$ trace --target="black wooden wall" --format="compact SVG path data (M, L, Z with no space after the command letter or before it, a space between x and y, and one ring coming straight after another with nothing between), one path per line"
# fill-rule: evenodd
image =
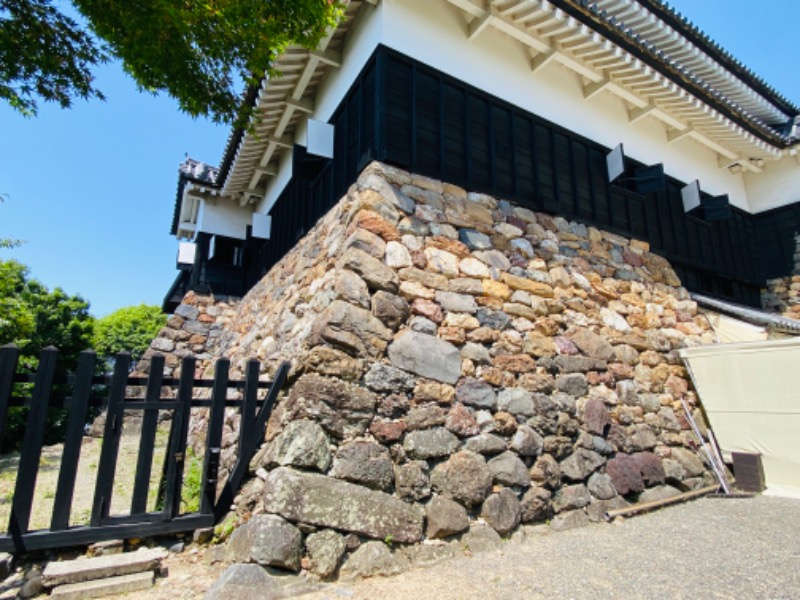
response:
M680 190L686 183L667 177L667 189L643 196L629 186L608 183L605 158L610 149L505 102L383 46L375 52L331 120L335 126L334 159L315 169L303 169L303 157L295 153L295 175L273 207L273 238L266 243L250 239L248 285L253 285L344 193L370 159L377 159L416 172L517 202L523 206L577 220L651 243L651 249L670 260L686 286L691 290L759 306L759 290L766 278L788 274L786 259L789 238L800 228L800 204L755 217L733 207L730 220L708 223L683 212ZM626 158L628 173L644 165Z

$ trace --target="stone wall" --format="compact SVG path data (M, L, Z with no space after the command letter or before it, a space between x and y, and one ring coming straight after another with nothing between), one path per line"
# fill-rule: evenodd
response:
M522 523L550 522L562 528L601 519L606 510L702 487L715 481L694 448L698 446L682 412L681 399L697 404L676 349L715 342L713 333L665 260L649 251L647 244L518 207L507 202L373 163L348 193L239 303L220 311L207 333L198 326L214 305L190 295L156 342L175 353L200 350L201 371L208 372L212 355L230 357L234 376L240 376L249 357L260 358L266 375L284 358L293 361L289 388L272 415L265 444L251 465L256 476L236 500L237 515L249 523L234 532L227 558L297 569L303 564L324 577L332 574L349 551L344 570L357 571L366 554L386 552L389 545L464 534L485 521L493 535L508 535ZM256 540L284 539L280 559Z
M795 265L792 276L767 281L767 288L762 291L762 305L765 310L779 314L786 317L800 320L800 234L796 234L796 250L794 256Z

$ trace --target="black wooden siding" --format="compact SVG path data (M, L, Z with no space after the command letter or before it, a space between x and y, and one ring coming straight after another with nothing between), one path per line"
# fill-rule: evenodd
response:
M800 204L754 216L733 207L731 220L708 223L683 213L680 189L686 184L668 177L667 189L645 195L607 181L605 157L609 149L382 46L371 58L332 118L335 127L334 158L312 176L298 176L298 169L272 209L272 240L249 240L247 287L253 286L344 193L370 159L377 159L415 172L510 200L532 209L555 214L650 242L651 249L669 259L686 286L691 290L758 306L760 289L766 278L790 274L794 232L800 230ZM627 173L643 165L627 158Z

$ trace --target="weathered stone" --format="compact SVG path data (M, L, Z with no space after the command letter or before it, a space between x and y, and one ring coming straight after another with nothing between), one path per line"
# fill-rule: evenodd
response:
M355 358L340 350L326 346L316 346L309 351L301 361L299 372L314 372L321 375L333 375L348 381L357 381L363 376L365 367L363 359Z
M64 600L104 597L114 595L128 595L140 591L144 591L153 587L155 574L152 570L146 572L138 573L58 586L52 590L48 597ZM8 594L14 590L10 585L0 597L5 598L27 598L38 597L45 589L41 581L41 576L32 575L30 571L19 589L18 593L12 596Z
M452 293L463 294L474 296L479 296L483 294L483 286L481 280L467 277L460 277L449 280L448 285L448 291ZM477 309L477 305L475 305L475 309L467 312L475 312Z
M447 461L436 466L431 476L431 482L434 489L445 496L451 498L467 507L478 505L487 497L491 490L492 484L492 474L482 456L469 451L462 451L452 455Z
M511 318L506 314L501 311L490 310L485 308L482 308L477 311L476 315L481 326L501 331L507 328L511 322Z
M511 268L511 264L507 257L501 252L497 250L483 250L473 252L473 256L477 259L492 267L501 271L506 271Z
M372 300L372 313L382 322L388 327L395 329L406 322L411 312L408 303L402 297L380 290L373 295Z
M349 441L338 447L330 474L333 477L361 484L374 489L387 491L391 489L394 481L393 463L389 455L389 451L381 445L366 441Z
M615 353L614 347L604 338L588 329L580 328L570 336L570 340L586 355L606 361L610 360L614 357Z
M491 361L491 356L485 346L471 342L467 342L461 349L461 355L462 359L468 359L479 364L489 364Z
M399 392L406 392L414 388L415 383L415 379L411 374L391 366L378 363L373 363L366 375L364 381L367 387L378 392L390 393Z
M435 302L422 298L417 298L413 300L411 307L411 311L426 318L435 323L441 323L444 318L444 314L440 306Z
M481 515L486 521L495 531L502 536L507 536L518 526L521 520L521 508L520 503L515 493L511 490L507 488L503 488L497 493L493 494L487 498L482 507Z
M318 423L308 420L299 420L290 422L281 433L270 444L262 462L262 466L291 466L314 469L323 472L327 471L331 461L329 446L330 442L322 427Z
M560 485L561 479L561 472L559 464L555 458L549 454L543 454L537 460L530 472L532 481L541 486L545 486L551 489L555 489Z
M439 273L448 277L455 277L459 275L459 258L454 254L445 250L441 250L433 247L427 247L424 251L428 268L435 273Z
M442 275L416 268L407 268L399 270L399 275L402 280L417 283L429 288L439 290L446 290L448 286L448 278Z
M519 425L510 443L510 448L515 451L518 455L525 457L538 456L542 451L544 443L542 436L529 426L525 425Z
M472 452L485 455L494 455L505 451L507 446L506 440L496 435L489 433L482 433L466 440L465 449Z
M204 600L253 600L277 598L282 596L282 584L281 580L270 575L263 567L253 564L233 564L226 569L204 596Z
M502 273L502 281L513 289L525 291L532 294L546 298L552 298L554 295L553 288L546 284L524 277L519 277L506 273Z
M505 355L495 357L493 362L494 366L500 369L508 371L512 373L527 373L536 370L536 363L532 357L526 354L515 354L513 355Z
M666 475L660 459L653 452L639 452L632 455L632 457L636 462L639 468L640 473L644 482L647 486L651 486L664 483Z
M402 500L415 501L429 497L431 493L430 479L427 472L428 466L425 461L411 461L403 465L397 465L394 467L395 475L395 485L396 493Z
M464 274L471 277L486 278L490 277L490 272L487 266L479 260L469 257L461 260L459 264L460 271Z
M386 243L380 236L366 228L356 227L352 234L348 237L343 246L346 249L355 249L364 252L377 259L382 259L385 253ZM360 212L358 216L367 215L370 213L364 212ZM380 218L374 213L372 213L374 217Z
M388 349L388 356L394 366L428 378L447 383L454 384L458 379L461 373L461 363L459 350L451 344L433 337L413 331L405 330L398 335Z
M638 463L629 455L622 453L618 453L613 459L609 460L606 466L606 471L610 478L614 487L620 495L625 496L631 493L636 493L644 490L644 482L641 476Z
M596 452L579 447L576 451L559 464L563 476L572 481L582 481L605 463L605 459Z
M470 411L463 404L457 403L450 410L447 415L445 422L445 427L454 434L462 438L476 435L480 430L477 422Z
M555 381L555 385L558 390L563 392L572 396L578 397L586 395L588 391L588 384L586 376L581 373L571 373L558 376Z
M384 539L389 535L396 541L411 543L421 539L424 514L420 508L406 503L385 493L368 489L359 485L320 475L299 472L283 467L271 471L265 481L263 506L266 512L278 514L289 520L356 533L378 539Z
M294 571L299 571L302 552L302 534L297 528L280 517L275 515L260 514L254 516L244 525L237 528L230 537L226 551L226 560L233 562L255 562L262 565L273 566Z
M372 541L361 545L346 561L341 569L341 574L344 579L364 577L396 575L408 569L410 565L407 558L401 553L397 552L393 553L385 542Z
M592 495L601 500L607 500L617 495L617 491L614 487L613 483L609 475L597 472L592 474L587 483L587 487Z
M464 507L454 501L444 497L436 496L425 506L426 514L426 533L427 537L432 539L439 538L444 538L461 533L469 528L469 519Z
M686 474L686 477L693 477L701 475L706 470L702 462L695 453L685 448L672 448L671 456L674 460L678 461L683 468Z
M456 397L457 401L469 406L485 409L495 409L497 402L497 397L492 387L484 381L472 378L465 378L460 381L456 387Z
M346 549L346 544L344 536L332 530L325 530L313 533L308 536L305 541L305 546L310 559L310 570L317 575L324 579L332 576L336 571L342 558Z
M492 528L487 525L473 525L468 532L461 537L460 544L468 551L473 554L482 552L486 552L494 550L502 544L502 539L498 533Z
M447 456L455 452L460 445L457 437L443 427L410 432L406 434L403 444L403 447L408 456L415 459L427 459Z
M497 397L497 405L499 410L506 411L514 415L520 415L526 417L533 416L535 409L531 392L523 388L507 388L500 391Z
M401 440L406 430L406 424L402 421L384 421L376 419L370 425L370 431L375 438L381 443L386 444L390 444Z
M645 424L635 424L630 428L627 449L631 451L641 451L651 449L655 447L657 443L657 438L652 428Z
M340 259L339 268L350 269L359 275L367 284L370 289L377 290L384 290L393 293L397 292L399 285L399 280L397 275L393 269L387 266L379 259L358 248L349 248Z
M364 280L351 270L343 269L336 272L334 287L337 296L347 302L366 308L370 308L370 299L368 287Z
M594 398L589 398L585 403L583 411L583 419L585 428L592 433L603 435L607 426L611 423L608 410L602 401Z
M436 302L438 302L444 310L452 312L460 312L473 314L477 312L477 306L472 295L460 294L444 291L437 291L435 296Z
M397 241L391 241L387 243L386 249L385 260L386 265L392 268L397 268L412 267L412 262L411 257L407 248L401 243Z
M563 373L585 373L589 371L604 371L607 367L605 362L595 358L582 356L568 356L564 355L555 357L555 362ZM545 340L550 339L545 337Z
M472 229L461 229L459 232L459 239L471 250L486 250L492 248L492 243L490 238L486 235Z
M507 486L528 487L531 481L530 475L527 468L517 455L512 452L506 451L488 461L487 465L493 476L494 481L499 484Z
M591 522L588 515L582 510L570 510L559 514L554 517L550 524L551 529L555 531L565 531L586 526L590 524Z
M376 358L386 350L387 344L392 336L391 331L368 311L337 299L329 305L320 315L314 324L309 341L311 345L318 345L325 342L338 347L351 354Z
M528 523L540 522L548 520L552 517L553 511L551 499L552 493L548 490L537 486L530 489L526 492L521 501L521 522Z
M589 492L585 485L580 484L561 487L554 495L552 504L554 512L559 513L563 511L578 509L588 505L591 500Z
M426 429L445 424L447 415L444 409L436 404L430 403L418 406L411 409L404 419L408 430L411 431Z
M308 374L302 376L293 386L287 400L282 406L289 418L296 420L306 418L316 420L328 434L337 438L354 437L363 434L372 418L377 399L373 393L362 387L333 378L324 377L314 374Z
M47 587L52 587L63 584L68 584L109 577L137 573L157 568L168 554L167 550L160 548L142 549L133 553L107 555L79 560L55 561L48 562L42 574L43 584Z
M451 385L441 383L432 381L427 381L423 380L418 382L414 389L413 396L414 402L420 403L427 402L435 402L442 405L451 405L455 396L455 388Z
M663 485L653 488L647 489L640 494L638 498L638 502L641 503L651 502L664 500L675 497L681 494L681 491L669 485Z

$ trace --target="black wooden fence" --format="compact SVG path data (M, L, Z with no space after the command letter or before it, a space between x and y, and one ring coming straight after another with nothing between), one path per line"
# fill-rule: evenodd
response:
M272 381L259 381L259 361L248 360L244 381L229 380L229 360L220 358L215 365L214 379L195 379L196 359L183 357L179 379L163 377L164 356L153 356L149 377L130 377L131 357L127 354L117 355L112 377L95 375L96 355L90 351L81 353L75 375L57 376L58 351L53 347L42 350L36 373L17 373L19 349L11 345L0 348L0 442L5 431L9 407L28 407L28 411L7 532L0 536L0 551L15 552L80 545L106 540L167 534L212 526L227 512L247 472L249 463L262 440L271 410L289 372L289 363L282 363ZM49 408L68 408L66 433L49 529L32 531L29 527ZM90 407L107 409L89 525L69 525L81 446L88 413ZM190 411L196 407L209 408L199 511L189 514L180 513ZM128 515L109 515L124 417L133 413L141 414L141 432L130 511ZM160 410L171 412L170 428L163 468L160 510L146 511ZM217 485L225 409L233 407L241 411L237 458L223 486ZM142 397L128 397L136 389L146 388Z

